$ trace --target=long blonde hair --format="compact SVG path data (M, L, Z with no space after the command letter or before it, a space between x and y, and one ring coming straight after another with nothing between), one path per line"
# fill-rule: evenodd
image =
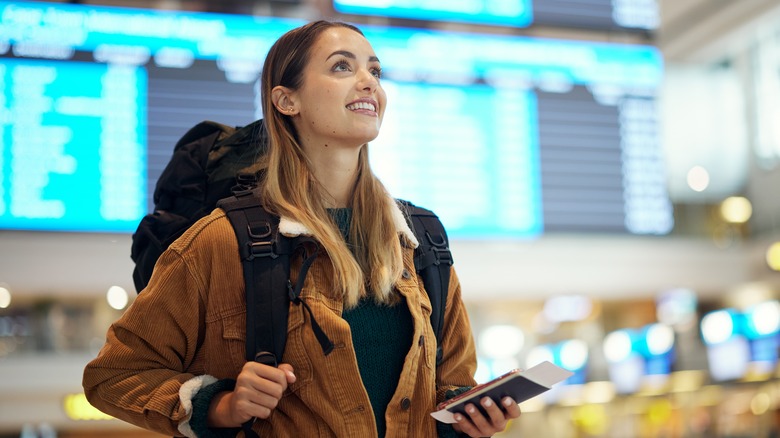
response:
M302 85L303 71L309 60L311 48L323 31L333 27L345 27L361 34L360 30L349 24L340 22L316 21L290 31L279 38L269 51L264 64L261 81L261 93L264 115L269 137L268 152L264 161L265 173L260 188L265 207L272 213L293 218L306 226L328 254L334 271L334 288L342 291L346 308L354 307L362 297L369 295L378 303L392 304L398 300L393 288L403 272L401 245L393 219L393 206L385 188L370 169L367 144L359 152L358 174L350 206L353 212L349 234L350 250L323 202L323 190L315 179L308 159L297 138L297 134L291 119L277 111L271 99L271 90L279 85L295 90Z

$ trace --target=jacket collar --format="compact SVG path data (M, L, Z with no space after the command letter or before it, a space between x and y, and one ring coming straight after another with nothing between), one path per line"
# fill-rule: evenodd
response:
M409 226L404 213L399 206L397 202L393 198L388 196L388 201L391 205L392 217L397 233L402 234L410 243L413 248L419 247L419 242ZM286 236L290 237L294 237L302 235L312 235L312 232L306 226L292 218L281 216L279 226L279 231Z

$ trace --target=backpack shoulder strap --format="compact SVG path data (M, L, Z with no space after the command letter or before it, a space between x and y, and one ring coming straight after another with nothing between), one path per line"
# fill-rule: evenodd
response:
M288 290L292 241L278 232L279 218L267 212L251 190L238 191L236 195L220 200L216 205L225 211L236 233L245 281L246 313L246 360L256 361L275 366L282 356L286 342L290 300Z
M225 211L237 237L245 282L246 316L246 359L275 366L282 357L286 343L290 303L303 306L310 315L312 329L325 355L333 351L334 344L316 321L309 306L300 296L308 270L318 253L316 240L308 236L288 237L279 232L279 217L267 212L263 207L255 188L247 188L239 183L234 189L234 195L217 201L217 206ZM290 281L290 262L292 254L302 248L304 257L295 286ZM313 253L306 255L305 244L313 244Z
M415 269L422 279L432 305L431 323L437 338L437 364L441 361L443 354L441 347L442 343L444 316L449 287L450 271L453 261L445 228L436 214L429 210L417 206L408 201L398 200L407 214L407 219L419 243L414 256Z
M286 343L290 303L302 304L309 313L313 330L326 356L335 347L316 321L310 308L299 296L309 266L316 256L316 252L304 261L295 288L289 280L291 255L302 242L313 241L308 238L288 238L279 232L279 217L271 214L264 209L255 189L239 180L232 196L219 200L216 205L225 211L236 235L244 274L246 307L246 360L258 362L275 367L282 359ZM252 428L254 418L241 425L246 437L259 438Z

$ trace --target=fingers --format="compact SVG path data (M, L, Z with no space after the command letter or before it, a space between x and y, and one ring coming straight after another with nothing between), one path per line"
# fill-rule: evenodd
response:
M502 430L506 427L507 420L504 413L500 407L496 406L495 402L489 397L484 397L480 402L484 408L487 413L489 418L485 420L487 424L486 425L490 427L500 427L500 430Z
M239 375L237 379L237 386L240 384L253 388L257 391L269 394L277 398L281 397L291 380L296 380L291 367L289 364L281 364L278 368L254 362L247 362Z
M457 414L455 416L460 431L467 434L472 437L477 437L490 436L505 429L509 420L520 416L520 409L513 399L506 397L501 401L503 408L497 405L493 400L488 397L483 397L480 401L480 403L485 413L484 415L474 404L466 404L465 409L467 415Z
M480 437L480 432L476 426L471 421L468 416L459 413L454 415L454 417L457 422L454 426L456 432L464 433L472 437ZM472 404L467 406L473 408Z
M284 371L286 375L288 385L289 384L294 383L296 380L296 376L295 376L293 367L289 364L283 363L278 366L279 369Z
M506 416L507 418L512 419L518 418L521 414L520 408L516 401L509 397L505 397L505 398L501 400L503 406L505 410Z
M472 404L467 404L465 408L468 417L464 418L464 422L459 422L463 427L464 432L473 437L478 437L491 436L497 431L486 417ZM487 409L498 409L491 400ZM499 430L503 430L502 426Z
M238 376L231 400L231 405L234 418L239 418L245 421L253 417L268 418L278 404L289 384L296 380L292 366L288 364L282 364L277 368L254 362L247 362Z
M265 419L269 417L274 408L277 406L279 399L263 393L260 393L245 387L239 387L233 393L233 404L232 409L236 417L242 423L254 417Z

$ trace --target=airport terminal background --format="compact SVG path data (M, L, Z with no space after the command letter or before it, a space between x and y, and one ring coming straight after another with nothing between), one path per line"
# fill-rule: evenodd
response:
M81 371L103 342L106 329L134 299L129 235L151 206L150 194L178 136L204 118L240 126L260 117L255 81L265 52L278 35L303 21L322 17L348 20L362 27L382 60L390 104L380 137L372 145L373 166L394 194L436 210L450 231L454 256L478 346L478 381L548 359L576 373L566 383L521 405L524 413L501 437L767 437L780 435L780 301L780 4L775 0L472 0L468 1L257 0L0 2L0 437L158 437L91 410L81 391Z

